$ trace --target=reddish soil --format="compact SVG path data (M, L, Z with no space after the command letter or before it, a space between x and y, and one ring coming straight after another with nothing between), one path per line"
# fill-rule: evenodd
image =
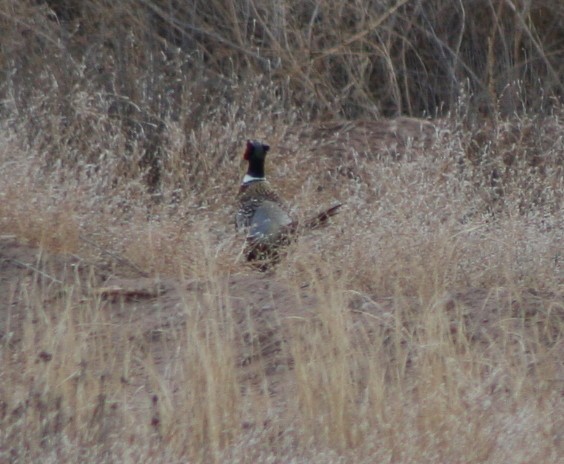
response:
M219 311L235 322L241 342L238 363L242 370L252 372L255 362L266 367L266 375L277 375L288 370L292 363L283 347L287 340L287 327L316 319L320 302L308 284L299 289L291 288L279 281L274 272L264 273L244 268L238 273L219 277L213 282L131 277L131 269L90 265L76 256L52 255L32 246L19 242L14 236L2 236L0 240L0 294L4 296L0 306L0 341L9 335L11 343L17 343L22 322L26 316L20 312L25 306L24 300L33 288L40 287L41 303L46 312L57 307L62 285L73 285L78 299L99 299L98 307L118 330L123 341L125 332L130 331L129 340L135 338L147 348L165 373L167 361L174 358L174 345L165 342L174 336L174 330L186 323L189 311ZM507 289L482 289L473 288L459 290L445 295L437 305L438 309L447 313L451 322L451 332L455 337L464 322L464 336L476 343L488 343L510 324L519 324L523 321L541 331L559 326L555 321L564 319L564 304L558 295L539 293L533 290L514 295ZM399 305L418 311L420 304L415 299L405 298L399 303L392 298L357 295L347 303L352 319L363 326L393 324L393 313ZM514 320L500 324L500 317L507 318L508 314L514 315ZM545 333L543 338L555 340L556 334Z

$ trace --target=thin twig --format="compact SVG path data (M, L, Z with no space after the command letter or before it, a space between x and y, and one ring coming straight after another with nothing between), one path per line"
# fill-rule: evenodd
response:
M11 262L19 266L33 271L51 280L56 283L61 284L65 283L64 282L48 274L43 271L32 265L18 260L13 258L8 258L2 261L8 262Z
M137 272L143 277L149 277L150 275L146 272L133 263L127 259L112 252L102 247L91 240L87 238L82 234L78 237L83 241L97 249L103 253L109 256L118 262L131 268Z

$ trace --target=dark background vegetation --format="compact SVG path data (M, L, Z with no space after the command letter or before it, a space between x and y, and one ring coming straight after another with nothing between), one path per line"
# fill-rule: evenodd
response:
M13 122L25 121L29 144L51 146L50 163L61 152L73 146L78 162L98 165L100 146L91 142L101 130L122 139L126 175L141 173L152 192L162 187L168 122L178 123L187 136L185 150L195 172L203 168L195 156L215 141L189 140L189 134L208 120L222 121L230 111L243 121L262 111L274 122L285 119L290 107L300 121L393 117L401 115L432 117L449 115L462 101L468 122L475 125L493 117L510 117L525 113L545 115L562 102L564 83L564 4L558 0L475 0L391 1L291 0L272 2L257 0L124 0L117 2L106 0L0 0L0 102L0 116ZM233 109L232 102L244 102Z

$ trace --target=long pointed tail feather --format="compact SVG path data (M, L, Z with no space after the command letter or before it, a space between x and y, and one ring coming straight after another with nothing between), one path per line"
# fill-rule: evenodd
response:
M303 223L302 227L306 229L313 230L318 228L326 224L329 218L337 214L339 210L343 205L341 202L323 211L312 218L311 218Z

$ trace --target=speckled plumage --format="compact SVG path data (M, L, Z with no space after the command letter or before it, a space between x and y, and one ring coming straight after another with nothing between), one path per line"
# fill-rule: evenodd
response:
M250 227L259 229L255 232L261 232L256 220L255 216L258 214L270 214L276 225L284 226L290 224L292 221L283 202L279 196L272 188L269 182L265 180L257 180L241 185L238 197L239 203L239 209L236 216L236 223L238 228ZM273 224L269 232L272 233Z
M277 261L279 257L278 253L280 246L288 244L296 233L298 229L298 223L292 219L285 204L266 179L264 173L264 163L269 146L256 141L248 141L244 159L249 162L247 172L239 190L238 198L239 206L235 219L237 228L247 230L247 237L245 255L249 261L262 260ZM301 225L309 229L313 229L326 222L329 217L333 216L341 205L339 204L325 211Z

